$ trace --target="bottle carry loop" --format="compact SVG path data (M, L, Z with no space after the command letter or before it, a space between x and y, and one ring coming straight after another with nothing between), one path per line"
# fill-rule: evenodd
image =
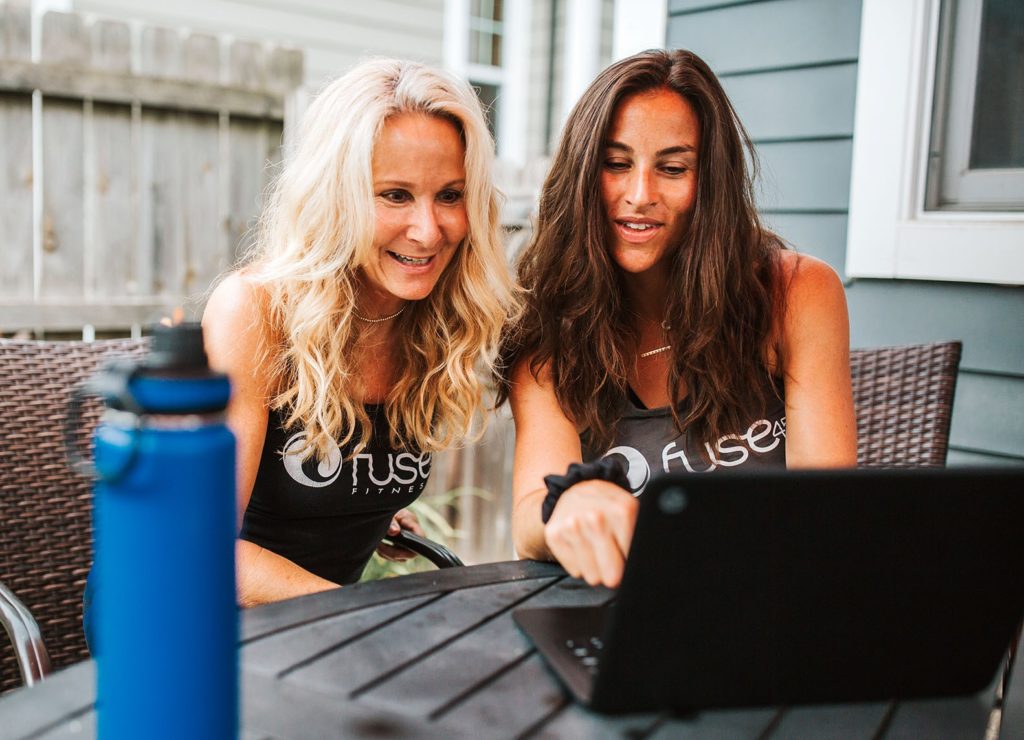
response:
M142 411L129 391L129 384L138 372L138 367L132 360L118 359L105 364L102 371L74 388L70 397L63 427L63 438L69 465L75 472L93 480L102 480L112 483L120 479L129 469L137 456L139 432L142 426ZM112 471L100 472L93 461L80 453L78 442L76 438L82 415L82 409L85 399L90 396L98 396L111 408L126 412L125 416L131 416L132 422L129 432L131 440L128 454Z

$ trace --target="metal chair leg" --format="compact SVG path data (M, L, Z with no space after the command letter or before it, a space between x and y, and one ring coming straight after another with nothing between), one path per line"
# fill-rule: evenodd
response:
M51 672L51 664L39 626L29 611L5 584L0 581L0 623L4 628L14 648L20 674L25 685L31 686L39 682Z

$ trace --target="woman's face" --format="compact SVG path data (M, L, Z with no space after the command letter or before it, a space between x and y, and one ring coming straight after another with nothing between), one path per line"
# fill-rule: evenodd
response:
M419 113L403 113L387 120L374 150L372 166L376 221L373 253L361 272L365 289L359 299L357 310L364 316L377 317L399 310L405 301L419 300L428 296L468 232L468 223L463 194L465 183L464 147L455 126L442 118Z
M689 226L697 194L697 163L700 128L696 113L684 98L667 88L633 94L624 99L616 110L605 144L601 178L602 198L609 224L611 255L620 268L629 273L643 273L656 267L666 268L669 251L679 243Z

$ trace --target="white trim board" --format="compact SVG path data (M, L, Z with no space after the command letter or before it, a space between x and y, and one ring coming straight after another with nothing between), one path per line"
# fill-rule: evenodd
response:
M614 5L613 42L612 58L616 61L648 49L665 47L669 9L667 0L616 0Z
M845 272L851 277L943 280L1024 285L1024 213L924 211L925 164L929 145L940 0L863 0L851 183L851 194Z

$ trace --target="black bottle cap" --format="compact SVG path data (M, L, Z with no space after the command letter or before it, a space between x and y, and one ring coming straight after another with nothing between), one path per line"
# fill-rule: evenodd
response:
M154 327L150 354L142 364L144 368L154 370L208 370L208 360L204 349L202 329L198 322L184 322L173 326L158 325Z

